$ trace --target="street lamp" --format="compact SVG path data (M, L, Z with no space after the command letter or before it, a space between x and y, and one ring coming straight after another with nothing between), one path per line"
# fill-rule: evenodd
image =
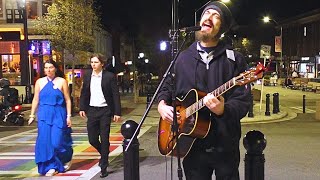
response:
M23 38L24 42L24 47L21 52L21 56L20 60L21 60L20 64L21 68L21 83L22 85L26 85L25 90L26 90L26 94L25 103L29 104L32 100L31 88L32 80L32 69L31 62L28 50L28 40L27 17L26 4L26 0L21 0L19 4L18 2L18 8L19 8L22 15L23 29L24 34Z
M282 50L283 52L282 45L282 39L283 41L282 34L282 26L280 26L280 49L281 47L280 52L280 59L282 62ZM278 26L279 25L278 22L273 19L272 20L269 16L265 16L264 18L263 16L263 22L268 23L271 21L272 21Z
M28 49L29 51L28 44L28 38L27 19L26 4L26 0L20 0L18 4L18 8L21 14L22 14L23 32L23 45L24 47L21 52L21 60L22 62L20 63L23 69L20 73L24 73L21 76L22 79L21 80L22 84L27 85L31 85L32 83L32 75L30 70L31 64L28 57L29 56ZM29 76L28 74L29 71Z
M166 41L161 41L160 46L160 50L162 51L166 51L167 47L167 45Z
M139 53L138 59L139 58L143 58L144 57L144 53Z

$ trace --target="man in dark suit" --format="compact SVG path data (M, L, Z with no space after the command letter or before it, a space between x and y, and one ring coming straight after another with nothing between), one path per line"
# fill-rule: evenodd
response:
M108 159L110 142L109 141L111 118L116 122L120 121L121 110L121 106L119 92L115 75L113 73L103 70L105 63L105 58L100 54L93 54L91 57L91 65L92 69L88 73L84 75L83 82L80 99L80 111L79 113L81 117L86 118L87 116L87 127L89 143L100 153L101 157L99 161L99 165L101 168L101 172L100 177L102 178L107 176Z

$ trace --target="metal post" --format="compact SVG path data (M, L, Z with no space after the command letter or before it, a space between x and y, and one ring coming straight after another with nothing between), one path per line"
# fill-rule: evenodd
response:
M253 110L253 94L251 94L250 99L250 104L248 113L248 117L254 117Z
M24 41L25 45L24 43L25 48L23 52L23 59L21 60L29 62L26 64L28 64L26 69L28 69L29 73L28 84L26 85L31 85L32 83L32 77L31 66L31 62L29 57L28 48L29 50L28 43L28 35L27 18L28 20L26 9L26 1L24 1L24 7L22 8L23 16L23 20L24 36Z
M174 58L178 50L178 36L179 38L178 25L179 21L178 20L178 2L180 1L176 0L172 0L172 28L170 33L171 39L171 43L172 47L171 51L172 59Z
M25 77L21 78L21 84L22 84L26 85L25 90L26 94L24 103L29 104L33 101L32 100L31 85L33 84L32 81L33 81L32 74L32 63L29 56L28 49L29 49L28 44L28 37L27 18L28 20L26 9L26 2L25 0L22 9L23 24L24 32L24 48L22 51L22 56L21 61L25 61L28 63L19 63L22 65L26 65L26 67L20 70L23 75L27 75L26 71L27 73L28 71L28 78L25 79Z
M124 138L123 142L124 162L124 180L138 180L140 179L139 174L139 142L137 138L133 139L133 140L128 151L125 151L134 133L138 126L138 125L135 121L131 120L127 120L126 122L122 124L121 129L121 134L122 134Z
M266 146L267 141L266 140L263 133L259 132L261 131L252 130L247 133L243 139L243 144L247 152L246 151L244 162L245 160L245 180L264 180L264 170L265 158L263 152Z
M303 95L303 113L307 112L306 111L306 95Z
M266 94L266 107L265 116L270 116L270 94Z
M33 99L31 91L31 85L27 85L25 86L25 90L26 96L25 97L24 104L31 104L32 102L32 97Z
M283 56L283 41L282 43L283 39L283 31L282 24L280 28L280 33L281 45L280 58L280 62L283 62L283 58L282 60ZM288 77L288 74L285 76ZM279 75L278 79L280 77ZM280 72L282 71L277 71ZM280 74L281 76L281 73Z
M273 114L277 114L279 111L279 93L274 93L273 96Z

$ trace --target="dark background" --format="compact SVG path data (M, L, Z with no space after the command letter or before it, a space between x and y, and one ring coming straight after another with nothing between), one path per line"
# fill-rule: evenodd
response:
M109 29L117 29L121 31L128 32L128 31L134 35L142 33L146 36L149 36L155 38L164 38L166 37L171 26L172 10L171 8L172 4L172 0L119 0L97 0L97 2L101 7L101 18L104 25ZM294 16L316 9L320 8L320 0L306 0L302 1L294 0L231 0L232 2L226 5L231 9L236 22L240 25L248 25L261 24L261 20L263 16L268 15L277 21L280 21L286 18ZM180 0L178 5L179 25L180 27L191 26L194 24L194 12L198 9L197 15L199 21L202 10L198 10L202 5L209 1L205 0Z

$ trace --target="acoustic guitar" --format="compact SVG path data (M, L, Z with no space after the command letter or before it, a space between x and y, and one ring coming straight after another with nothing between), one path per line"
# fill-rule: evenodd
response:
M178 131L179 151L180 157L185 157L190 150L194 142L198 138L205 138L209 132L211 123L210 118L210 113L202 109L205 105L203 99L207 94L203 92L192 89L186 94L186 96L182 99L177 98L176 105L176 109L180 114L180 123L178 126ZM231 79L210 93L216 97L220 96L235 86L241 86L262 78L265 69L262 64L258 64L256 67L242 73L238 76ZM160 118L158 130L158 146L159 150L162 155L172 155L177 156L177 151L176 147L177 141L172 128L172 122L169 122Z

